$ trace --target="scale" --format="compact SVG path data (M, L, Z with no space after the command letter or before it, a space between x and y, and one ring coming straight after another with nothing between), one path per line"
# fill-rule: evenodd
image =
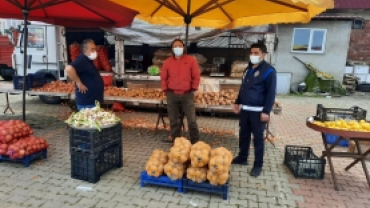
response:
M225 58L221 57L214 57L213 62L214 65L215 63L216 67L216 72L211 72L210 75L212 77L224 77L225 75L225 73L220 71L220 66L225 63Z
M130 73L139 73L143 71L143 67L142 63L143 59L143 55L139 55L135 54L136 55L132 55L131 61L132 59L133 63L131 63L131 68L129 69L125 69L125 72Z

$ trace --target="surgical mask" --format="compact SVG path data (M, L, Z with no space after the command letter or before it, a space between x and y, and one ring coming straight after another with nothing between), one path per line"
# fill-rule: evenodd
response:
M179 57L179 56L183 55L183 48L175 47L177 48L173 48L173 53L174 51L175 56Z
M258 64L262 61L260 61L260 56L250 55L250 60L252 64Z
M97 52L95 51L96 52L93 52L87 57L91 60L95 60L97 57Z

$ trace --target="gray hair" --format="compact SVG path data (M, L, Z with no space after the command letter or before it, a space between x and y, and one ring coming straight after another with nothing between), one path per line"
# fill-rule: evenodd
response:
M82 52L85 52L88 48L88 43L93 43L95 42L91 39L85 39L82 43L82 47L81 48Z

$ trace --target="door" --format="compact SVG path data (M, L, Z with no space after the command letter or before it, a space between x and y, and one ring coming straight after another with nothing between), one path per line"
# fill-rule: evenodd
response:
M56 56L57 56L55 48L55 26L41 25L28 25L28 36L27 57L26 74L33 73L42 71L47 72L54 74L58 66ZM15 62L18 75L24 75L24 67L23 34L25 33L21 33L18 45L16 49ZM54 51L49 49L52 49L54 46Z

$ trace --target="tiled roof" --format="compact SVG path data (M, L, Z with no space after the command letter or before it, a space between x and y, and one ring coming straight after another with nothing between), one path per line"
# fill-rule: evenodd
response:
M335 4L335 9L370 9L370 0L334 0Z

